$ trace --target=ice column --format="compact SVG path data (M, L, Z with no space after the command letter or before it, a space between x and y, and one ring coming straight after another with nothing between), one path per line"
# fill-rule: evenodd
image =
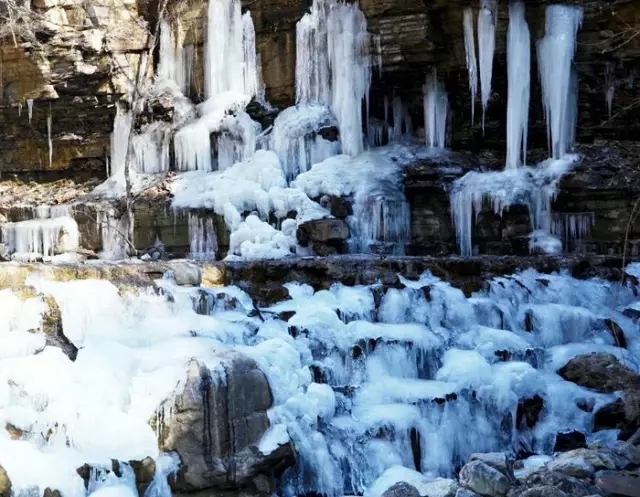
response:
M612 106L615 90L615 69L613 63L608 62L605 66L605 96L607 104L609 118L611 118L612 112Z
M252 96L257 95L258 85L258 72L256 63L255 34L252 18L249 12L242 15L240 0L210 0L208 10L208 21L205 68L205 92L208 98L227 91L232 91Z
M188 222L190 242L190 258L200 260L214 259L218 250L218 245L214 222L213 218L209 217L204 218L197 215L189 213L188 218Z
M507 151L506 168L513 168L526 163L527 137L530 95L530 34L528 25L525 18L525 6L522 0L510 3L509 12L508 44L507 51L508 81L507 132Z
M545 37L538 42L538 63L542 88L542 95L547 125L548 138L552 157L557 159L563 157L571 146L575 131L577 92L577 79L572 66L576 48L576 39L583 17L583 11L581 7L561 5L549 5L546 10L546 26Z
M434 68L431 73L427 75L425 85L423 86L424 108L425 130L426 142L429 147L440 148L444 148L446 140L446 129L448 109L448 97L443 85L437 78L437 72Z
M331 5L335 4L335 0L314 0L312 8L298 23L296 29L296 103L303 103L313 102L331 105L331 94L327 31L327 21Z
M334 0L314 0L311 12L305 15L297 25L296 99L298 104L305 103L318 103L329 105L338 120L344 154L356 155L364 150L362 127L363 117L362 102L368 103L372 72L371 36L368 32L366 18L357 5L338 3Z
M328 22L328 39L329 61L332 78L332 109L339 123L343 152L349 155L357 155L364 150L362 127L363 117L362 103L368 101L372 74L371 49L371 38L367 30L366 18L357 5L337 4L330 11Z
M181 82L181 66L174 36L169 22L163 19L160 26L160 54L157 72L158 79L162 81L172 81L176 83Z
M466 8L463 12L463 20L464 38L466 57L466 61L469 79L469 84L471 95L472 122L474 121L475 113L475 103L478 87L478 67L476 53L474 36L473 11L471 8Z
M481 96L483 111L483 133L484 131L484 119L486 110L491 94L491 85L494 53L495 49L495 36L497 20L497 6L495 0L481 0L481 7L478 16L478 34L479 56L479 67L481 91Z
M130 110L125 110L122 104L117 104L117 109L114 121L114 129L111 135L111 148L110 171L107 171L111 177L123 170L127 159L129 136L132 126L132 116Z

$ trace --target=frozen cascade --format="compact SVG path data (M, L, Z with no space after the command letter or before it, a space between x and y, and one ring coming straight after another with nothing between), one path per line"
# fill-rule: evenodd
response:
M251 97L258 94L258 73L255 43L255 33L252 19L249 11L242 15L240 0L209 0L208 12L205 63L205 92L207 99L228 91L240 92Z
M475 102L478 89L478 64L477 60L474 35L473 11L470 7L463 10L463 25L466 59L466 63L468 72L470 93L471 93L471 100L472 122L474 121L475 115Z
M477 221L485 201L491 202L494 213L500 215L512 205L524 205L528 207L533 231L540 230L550 234L552 227L551 203L556 193L557 182L575 165L576 157L567 156L562 160L549 159L535 167L510 168L503 171L482 173L471 171L454 183L450 196L452 218L460 251L463 256L473 256L472 235L474 219Z
M132 139L132 146L134 153L135 162L133 166L136 171L140 173L153 174L159 174L168 172L169 168L170 154L170 126L160 120L146 125L141 134L134 135Z
M100 232L103 250L99 255L101 259L110 260L123 260L126 256L127 249L125 238L128 232L126 216L118 217L114 208L102 208L97 210L97 222Z
M279 114L275 120L270 139L270 147L278 156L281 162L285 176L288 182L292 181L301 173L309 170L312 165L322 161L340 152L340 141L331 141L324 139L320 132L325 129L337 126L337 121L327 106L315 103L307 103L288 108Z
M250 158L256 150L257 146L257 137L261 130L260 124L252 120L246 112L242 111L238 111L235 115L230 115L225 117L220 124L218 132L217 148L218 154L217 165L217 169L221 171L227 169L237 162L241 162Z
M478 15L478 28L479 70L481 97L483 112L483 120L482 125L484 133L484 123L486 110L491 96L491 92L494 52L495 52L495 39L497 20L497 5L496 0L480 0L481 6Z
M514 168L526 163L527 139L530 95L530 53L531 49L529 28L525 16L525 6L523 1L516 1L509 4L508 46L507 51L508 81L507 132L507 151L506 168Z
M174 136L175 163L177 171L201 171L208 172L212 170L212 155L210 135L210 131L207 123L201 120L197 120L181 128Z
M16 493L55 488L68 497L84 497L88 494L76 469L88 461L94 466L89 482L90 491L103 496L135 496L133 473L126 462L150 457L156 460L156 474L147 497L168 497L167 477L177 471L178 456L159 453L156 434L148 420L172 393L193 356L215 373L220 363L218 352L230 349L252 358L267 376L274 401L268 412L272 427L254 446L264 452L291 438L296 446L298 464L284 473L277 495L376 495L380 477L422 471L425 482L437 476L450 476L473 452L500 451L551 453L557 432L575 429L591 435L594 413L616 395L598 394L563 380L555 371L576 355L597 351L611 353L637 372L640 366L640 325L622 314L623 308L638 304L636 288L598 279L579 281L567 273L543 274L530 270L490 280L486 288L468 296L427 272L415 281L401 278L402 288L335 284L316 292L306 284L285 284L291 298L262 309L257 317L252 299L238 288L209 289L176 287L169 278L156 282L164 291L123 292L107 280L56 282L32 276L27 282L39 293L53 297L60 307L65 334L79 350L73 362L57 348L46 344L44 335L30 331L39 328L46 307L42 295L23 300L9 290L0 291L0 332L7 335L0 368L0 382L8 389L0 399L1 419L31 434L21 440L0 436L0 463L6 470ZM534 427L514 424L519 402L537 395L544 399L544 410ZM627 341L627 349L618 348L605 323L610 318L621 326ZM227 295L238 301L231 313L219 304ZM106 472L113 460L121 461L122 477ZM99 412L102 430L93 429ZM293 316L287 322L277 317L287 313ZM578 407L585 404L593 406L592 413ZM203 310L203 294L209 304Z
M538 61L550 152L553 158L560 159L569 151L575 137L575 129L577 117L577 78L573 64L573 60L577 46L576 37L582 22L583 12L582 7L562 5L549 5L546 9L545 37L538 42Z
M436 148L444 148L446 144L446 135L448 111L448 97L443 85L438 79L435 67L427 76L423 90L425 129L426 142L429 147Z

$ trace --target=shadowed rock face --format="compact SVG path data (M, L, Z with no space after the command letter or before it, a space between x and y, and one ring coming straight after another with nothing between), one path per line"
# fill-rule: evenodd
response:
M269 426L266 410L271 406L273 399L267 379L252 360L236 352L220 353L220 368L213 372L195 360L190 363L185 380L171 405L164 406L159 415L160 450L169 452L175 451L181 459L181 468L173 485L174 490L190 492L212 488L224 490L250 489L260 475L269 477L293 463L293 448L289 443L268 454L261 454L257 445Z

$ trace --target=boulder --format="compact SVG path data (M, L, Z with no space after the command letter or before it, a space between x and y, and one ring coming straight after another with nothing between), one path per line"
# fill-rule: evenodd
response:
M156 463L152 458L148 457L140 461L130 461L129 464L134 471L136 487L140 496L144 495L147 489L151 484L155 475L156 469Z
M511 456L503 452L498 452L494 453L478 453L472 454L469 461L479 460L499 471L510 479L514 481L513 468L515 461Z
M453 480L444 478L437 478L434 480L427 483L421 487L421 492L423 493L423 497L455 497L460 486Z
M6 471L1 465L0 468L0 497L10 497L12 493L12 484Z
M608 471L601 471L596 474L595 484L607 495L614 495L617 497L640 497L640 473L623 471L624 472Z
M311 247L316 254L323 256L334 254L343 254L348 252L347 240L350 234L349 229L345 221L338 219L329 219L319 219L306 222L299 226L297 232L297 240L302 247Z
M547 467L533 473L526 477L521 488L526 489L538 486L549 486L557 489L563 492L570 497L582 497L592 495L599 495L600 493L597 487L565 473L557 471L550 471ZM509 497L513 497L510 493Z
M405 482L398 482L393 485L386 490L382 495L382 497L420 497L420 494L417 489L413 486Z
M597 411L594 417L594 431L605 429L621 429L620 439L625 440L631 437L640 427L640 390L634 390L626 391L622 396L613 402L604 406Z
M293 447L289 441L275 444L263 453L259 449L260 440L270 426L266 411L272 404L272 394L266 377L253 360L235 351L226 351L219 354L217 369L213 372L203 364L194 359L189 363L186 380L179 385L174 398L164 404L159 411L157 418L161 426L156 427L159 434L159 449L164 452L176 452L181 460L180 470L173 485L174 491L190 492L213 488L222 490L251 489L254 480L261 475L269 476L291 465L294 460Z
M620 363L614 355L606 353L595 353L593 354L581 355L572 359L558 371L559 375L566 380L581 386L603 393L610 393L627 389L634 386L640 388L640 376L636 372Z
M618 466L614 455L605 449L603 450L593 450L584 448L582 449L576 449L560 454L553 463L573 462L577 464L585 464L590 466L596 470L615 470Z
M460 472L459 479L461 485L481 495L490 497L506 495L511 488L511 484L505 475L496 469L485 463L479 460L474 460L465 465Z
M172 277L177 285L184 286L191 286L195 287L200 286L202 279L202 271L200 267L194 264L187 262L180 261L170 263L170 270L164 277L170 278Z
M585 448L587 447L586 440L584 433L574 430L566 432L557 433L553 452L565 452L576 449Z

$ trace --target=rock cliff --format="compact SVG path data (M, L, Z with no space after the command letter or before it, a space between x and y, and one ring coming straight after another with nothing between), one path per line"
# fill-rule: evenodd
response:
M106 177L106 161L110 153L109 136L113 128L116 99L129 91L134 71L149 42L150 29L155 25L156 2L127 0L33 0L26 25L17 33L4 29L0 45L2 102L0 108L0 185L4 199L0 207L8 222L35 218L32 208L42 203L59 204L75 202ZM638 179L638 125L634 110L639 98L634 77L640 70L640 37L636 36L640 20L640 10L633 0L585 1L573 2L584 6L584 19L578 35L576 62L579 84L577 141L584 158L581 167L564 178L553 206L558 231L586 231L580 240L569 240L567 249L598 253L621 253L628 219L640 190ZM499 169L504 163L507 89L506 53L507 1L499 4L492 91L483 134L476 101L476 120L472 123L462 21L464 7L478 8L475 0L444 1L362 0L360 4L371 32L379 42L381 70L374 72L371 93L371 115L382 119L384 98L402 97L418 131L423 123L422 87L426 73L436 66L449 94L450 114L449 146L459 154L447 164L462 165L461 172L476 168ZM280 110L295 103L296 25L309 6L303 0L256 0L242 4L252 14L267 100ZM448 199L449 183L462 174L441 177L433 164L418 163L406 169L405 187L411 210L411 242L406 251L411 254L447 254L457 252ZM220 219L208 212L188 213L170 211L170 194L161 188L138 198L135 208L135 246L145 250L159 238L178 256L189 252L189 222L212 223L218 226L218 256L225 256L230 242ZM474 236L479 253L528 253L529 215L515 208L502 219L488 211L481 214ZM196 102L203 100L207 4L206 0L170 1L169 15L182 34L182 45L194 45L195 59L189 97ZM530 157L544 157L546 134L538 77L532 77L529 143ZM96 252L105 249L96 207L85 204L75 208L84 248ZM545 2L527 2L527 17L534 41L543 35ZM322 248L316 240L307 242L321 253L333 253L345 240L332 240L330 248ZM629 240L632 251L640 237L640 226L632 222ZM606 90L613 89L612 109L607 108ZM151 70L159 57L156 49Z

